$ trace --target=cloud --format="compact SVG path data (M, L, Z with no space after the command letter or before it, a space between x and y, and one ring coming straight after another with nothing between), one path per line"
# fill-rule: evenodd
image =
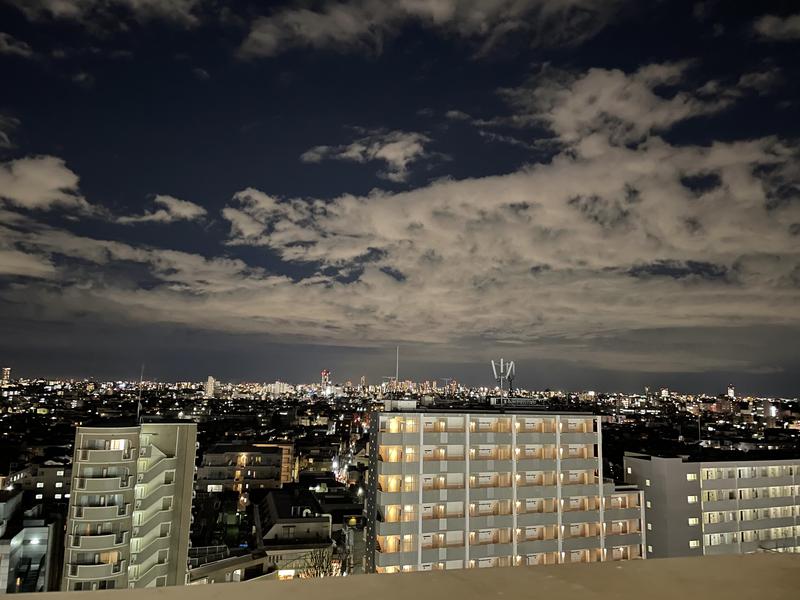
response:
M146 211L143 215L137 216L124 216L117 218L117 222L124 224L132 224L148 222L161 223L171 223L177 221L192 221L199 220L206 216L207 212L203 207L189 201L183 200L167 195L156 195L153 202L160 207L153 211Z
M293 48L306 47L319 49L330 48L342 51L367 50L379 52L386 38L394 36L402 27L410 23L418 23L427 28L478 42L480 46L479 53L485 53L505 37L512 34L527 36L534 45L567 45L576 44L594 35L612 18L621 2L613 0L601 2L593 0L398 0L391 2L380 0L351 0L344 2L325 0L314 9L292 7L276 10L273 14L255 20L239 51L242 57L274 56Z
M208 81L211 77L207 70L197 67L192 69L192 74L198 79L202 81Z
M232 333L262 333L279 340L361 346L408 342L456 360L512 346L515 358L561 360L595 367L645 371L757 370L768 366L750 344L754 332L800 332L800 197L800 147L772 136L699 145L670 143L660 134L684 119L714 115L713 102L683 82L683 68L655 65L631 73L592 70L562 78L544 77L525 85L525 103L510 97L513 112L551 129L561 144L548 161L492 177L443 180L400 192L375 190L366 195L344 194L333 199L284 198L250 187L236 193L221 212L230 225L228 244L218 256L207 257L175 250L85 237L62 229L0 216L0 257L13 272L22 252L42 265L38 279L0 289L0 300L45 319L69 320L84 315L113 322L166 323ZM263 252L264 269L234 256L248 245L245 257ZM727 342L694 346L704 340L696 331L710 332ZM744 350L731 351L734 339ZM77 177L69 188L77 194Z
M463 111L457 110L450 110L445 113L445 118L452 120L470 120L471 116Z
M550 128L563 142L572 143L594 132L602 133L617 143L628 143L643 139L652 132L664 131L681 121L718 112L729 106L733 99L723 94L709 99L707 87L703 96L696 90L675 88L683 85L682 79L689 62L645 65L631 74L620 70L594 68L580 74L576 74L547 68L520 87L500 91L516 110L513 122L522 125L543 124ZM660 89L674 88L664 93Z
M48 210L58 207L80 212L91 212L91 207L81 195L78 187L79 177L67 167L62 159L51 156L33 156L0 163L0 198L13 205L30 210Z
M9 133L16 129L19 125L19 120L15 118L1 114L0 115L0 149L5 149L12 148L13 144Z
M393 131L389 132L376 131L347 145L329 146L323 145L314 147L301 154L301 161L308 163L317 163L328 159L351 161L361 163L372 161L383 161L386 165L386 171L380 172L379 176L394 182L404 182L408 177L410 164L428 156L425 150L425 145L432 141L426 135L414 132Z
M25 58L30 58L34 56L34 53L30 45L23 41L17 39L8 33L0 32L0 54L13 55L19 56Z
M783 17L772 15L766 15L758 19L753 26L756 33L761 37L769 40L780 41L788 41L800 39L800 14Z
M95 81L93 76L89 72L81 71L72 76L71 79L73 82L83 87L89 88L93 86Z
M766 94L783 81L783 76L780 69L776 68L769 68L765 70L742 74L737 83L737 88L744 90L752 90L760 95Z
M118 10L122 9L137 21L144 22L154 20L162 20L176 23L186 26L196 25L199 21L197 11L203 0L5 0L15 6L31 20L53 19L70 20L87 23L97 19L115 21L118 17Z

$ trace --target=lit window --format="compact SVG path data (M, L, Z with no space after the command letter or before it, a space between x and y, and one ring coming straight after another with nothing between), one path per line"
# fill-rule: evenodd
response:
M63 486L63 482L56 482L55 485L56 488L62 488Z
M67 499L71 498L70 497L70 494L68 493L66 494L64 494L64 498Z
M37 482L36 484L36 488L42 488L44 487L44 483L42 482Z
M54 497L57 501L58 500L62 499L62 494L55 494Z
M694 517L690 517L689 519L688 517L688 525L690 526L694 526L699 525L699 518Z
M689 495L691 496L687 496L687 501L689 504L693 504L698 502L698 496L694 495Z
M60 477L63 476L64 476L64 470L58 470L56 473L56 475Z
M649 487L651 485L651 481L648 479L645 480L645 485Z
M627 467L626 472L627 470L627 474L632 474L632 469L631 467Z
M647 547L647 551L648 553L652 553L653 552L653 548L652 545L648 545Z
M689 547L692 548L696 548L700 547L700 541L698 540L690 540L689 543Z
M693 473L687 473L686 476L687 481L694 481L698 479L698 478L697 474Z
M36 494L35 497L35 499L40 500L43 498L43 494Z
M651 501L647 500L646 503L646 508L652 508L652 506Z

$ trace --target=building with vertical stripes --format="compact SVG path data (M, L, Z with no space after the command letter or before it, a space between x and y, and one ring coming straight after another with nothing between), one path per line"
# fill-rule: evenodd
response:
M644 558L643 493L634 487L617 488L603 477L600 418L587 414L560 414L536 412L407 410L372 415L369 454L370 466L365 505L366 571L384 573L441 569L593 562Z

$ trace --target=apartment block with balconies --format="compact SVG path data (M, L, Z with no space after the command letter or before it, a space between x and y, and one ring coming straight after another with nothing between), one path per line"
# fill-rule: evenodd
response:
M737 460L707 461L699 457L664 457L636 454L625 455L624 462L628 480L644 488L648 529L647 554L654 557L668 557L723 554L737 554L768 551L800 553L800 458L765 460L737 453Z
M154 422L125 427L78 427L76 433L62 585L63 590L85 590L131 588L184 584L186 575L196 444L196 424L183 422L173 423Z
M376 413L371 423L366 506L366 570L384 573L439 569L591 562L642 558L642 492L633 488L618 490L602 476L600 419L586 414L507 413L503 412L430 412L418 411Z

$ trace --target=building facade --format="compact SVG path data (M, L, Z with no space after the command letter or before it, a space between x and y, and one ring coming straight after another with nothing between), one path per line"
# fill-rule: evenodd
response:
M230 443L214 445L204 453L201 464L198 469L196 486L198 491L211 492L233 491L244 493L252 489L264 489L279 488L282 484L292 482L294 473L294 454L292 444L241 444Z
M800 458L788 460L749 460L740 453L736 461L711 461L691 460L686 457L662 457L628 453L624 458L627 479L645 490L647 532L647 555L651 558L761 552L800 552Z
M368 572L391 572L439 569L591 562L643 558L642 491L633 488L617 489L603 478L600 419L586 414L505 413L496 411L452 412L407 411L376 413L371 420L370 465L365 504L365 567Z
M76 431L72 486L68 516L62 590L82 590L132 588L184 584L186 580L196 444L196 425L192 423L162 423L158 422L126 427L78 427Z

